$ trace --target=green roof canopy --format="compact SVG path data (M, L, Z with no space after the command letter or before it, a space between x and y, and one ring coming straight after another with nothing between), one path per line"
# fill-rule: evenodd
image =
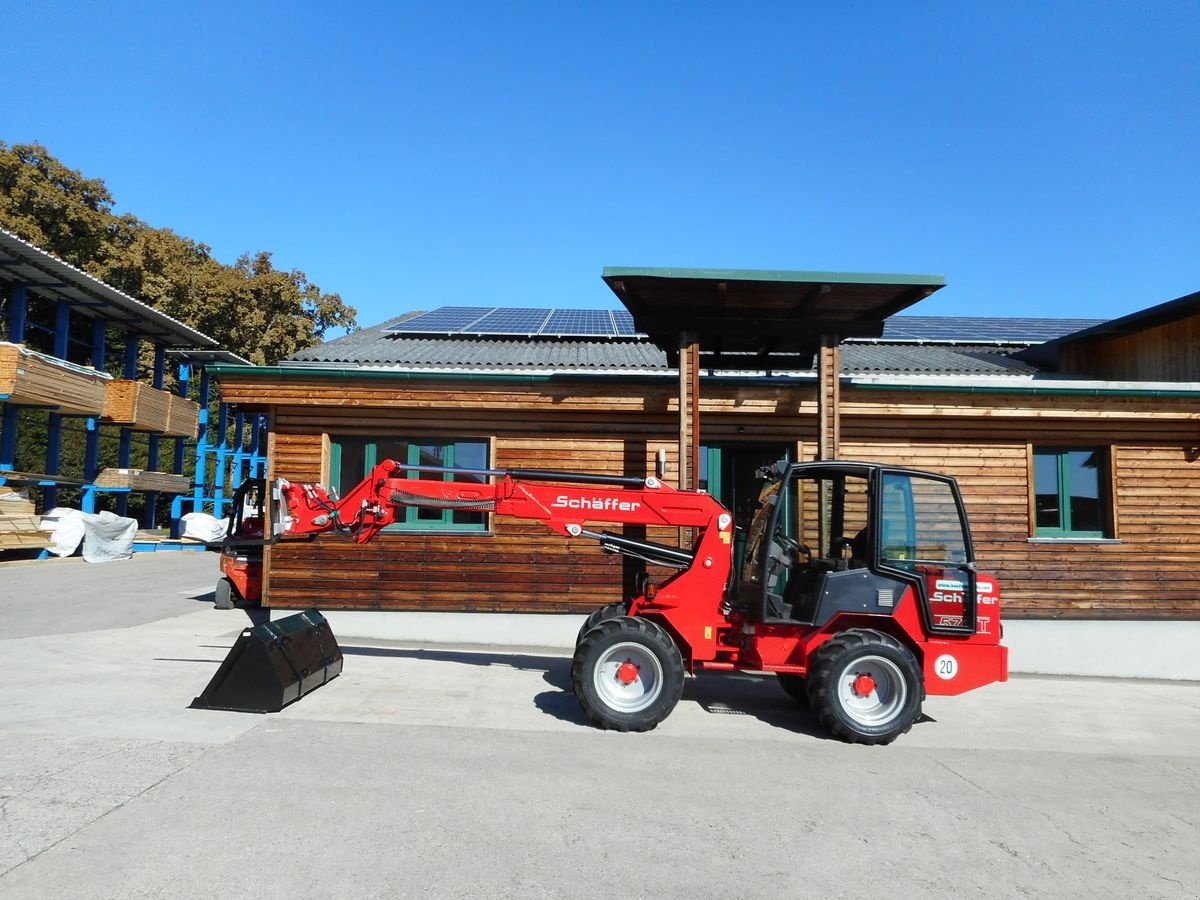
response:
M822 336L871 338L881 336L885 319L923 299L946 284L943 276L783 271L605 267L602 277L633 316L635 327L668 351L677 351L680 332L697 332L702 350L717 355L711 364L744 365L745 357L720 360L722 353L789 354L811 353L819 347Z

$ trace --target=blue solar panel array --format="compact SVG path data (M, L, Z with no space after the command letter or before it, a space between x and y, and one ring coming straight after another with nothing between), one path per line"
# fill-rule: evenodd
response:
M497 308L466 327L471 333L508 335L525 334L536 334L551 315L554 310L534 308Z
M882 339L894 341L941 341L959 343L983 342L1016 343L1042 343L1099 324L1104 320L1013 317L987 317L917 316L899 315L886 320Z
M496 309L492 308L446 306L412 318L389 329L389 332L438 333L455 333Z
M624 338L639 336L628 310L446 306L418 315L390 327L387 333L483 336L601 337ZM1031 344L1044 342L1100 324L1103 320L1087 319L927 316L900 315L886 320L882 339L886 341L936 341L958 343L1000 343Z
M524 336L632 337L637 335L631 314L625 310L611 310L534 308L442 307L399 323L386 330L392 334L422 334Z

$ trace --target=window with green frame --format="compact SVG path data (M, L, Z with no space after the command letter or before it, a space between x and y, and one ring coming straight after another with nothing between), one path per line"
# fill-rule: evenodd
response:
M331 483L340 495L361 481L370 470L380 462L390 459L402 464L438 467L454 467L480 470L489 468L489 447L487 441L473 440L366 438L331 435ZM460 531L482 531L488 528L488 516L484 512L416 507L404 507L398 521L384 531L427 530ZM407 474L409 478L486 482L487 476L414 471Z
M1109 536L1109 511L1107 450L1099 448L1034 447L1034 483L1035 533L1037 537L1061 537L1104 538Z

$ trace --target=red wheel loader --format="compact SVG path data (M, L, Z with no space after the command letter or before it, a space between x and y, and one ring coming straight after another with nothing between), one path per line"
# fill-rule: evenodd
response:
M604 550L639 558L667 576L645 582L636 596L593 612L579 633L571 670L574 693L589 720L604 729L645 732L666 718L679 700L688 673L743 671L775 673L784 689L813 711L830 733L849 742L885 745L912 728L927 694L952 695L1007 679L1007 650L1002 644L997 580L977 570L965 511L955 480L937 474L863 462L780 463L762 471L763 487L736 571L733 516L705 492L676 490L658 479L531 470L474 470L402 465L386 460L340 499L318 484L277 483L284 520L273 525L284 537L338 532L361 543L373 539L406 505L492 512L538 520L567 538L596 540ZM685 549L594 528L600 524L680 527L693 537Z

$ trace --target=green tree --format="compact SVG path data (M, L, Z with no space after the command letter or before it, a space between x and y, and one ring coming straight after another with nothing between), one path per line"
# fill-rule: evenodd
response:
M321 342L331 328L355 329L357 312L336 293L325 293L301 271L275 269L269 251L246 254L230 266L213 258L210 247L165 228L154 228L132 215L115 215L112 196L101 179L89 179L61 163L39 144L9 146L0 141L0 226L217 340L221 346L259 364L270 364Z

